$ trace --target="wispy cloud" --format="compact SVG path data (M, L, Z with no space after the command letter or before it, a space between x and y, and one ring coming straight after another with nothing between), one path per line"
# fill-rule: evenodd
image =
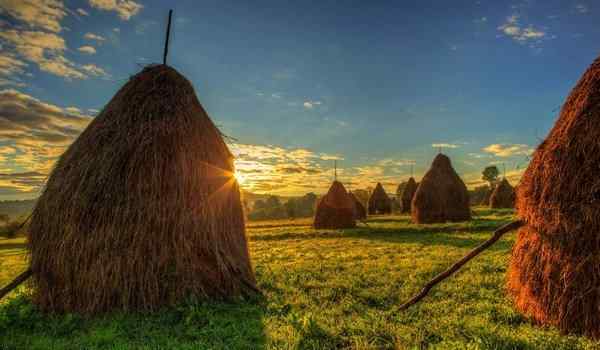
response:
M449 148L453 149L455 148L459 148L461 145L453 143L435 143L431 145L434 148Z
M97 9L107 11L112 11L116 12L119 17L123 20L128 20L132 17L136 15L143 7L143 5L135 1L131 0L89 0L90 6Z
M103 36L89 32L84 34L84 38L89 40L93 40L101 42L106 40Z
M500 157L509 157L519 155L529 155L533 152L533 148L528 145L524 144L492 144L487 146L482 149L483 151L494 155Z
M318 106L322 104L322 102L320 101L314 101L308 100L303 103L303 107L307 109L312 109L316 106Z
M96 53L96 49L94 47L87 45L85 46L79 47L78 50L79 51L83 53L90 54L94 54Z
M575 5L575 9L578 13L583 14L587 13L589 11L588 7L584 4L583 3L579 3Z
M506 36L518 42L522 43L530 41L535 41L540 39L546 36L546 32L538 28L536 28L532 25L528 25L527 27L522 26L519 22L520 15L514 14L506 18L505 22L497 28L500 31Z
M76 11L79 15L85 16L89 16L89 13L85 10L81 8L77 8Z

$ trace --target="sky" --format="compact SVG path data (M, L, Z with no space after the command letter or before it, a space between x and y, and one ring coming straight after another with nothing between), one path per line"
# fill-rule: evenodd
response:
M440 149L452 159L453 166L469 187L480 185L482 168L495 164L515 184L526 167L529 157L551 128L568 93L599 53L600 26L595 25L600 3L590 0L502 1L498 0L342 1L249 1L40 0L0 0L0 200L37 198L56 159L128 79L146 65L161 62L168 8L174 9L168 63L192 81L201 102L219 129L228 136L242 187L249 191L290 196L325 192L333 179L333 161L338 160L338 179L352 189L372 187L380 181L390 193L413 173L418 182Z

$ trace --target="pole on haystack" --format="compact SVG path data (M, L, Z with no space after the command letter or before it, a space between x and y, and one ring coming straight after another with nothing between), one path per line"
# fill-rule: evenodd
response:
M337 160L334 160L334 181L337 181Z
M165 43L164 49L163 60L163 65L166 65L167 63L168 48L169 44L170 31L172 14L173 10L171 8L169 11L167 27Z
M405 310L417 303L425 297L433 287L459 270L462 266L499 240L503 235L524 225L524 222L520 220L516 220L500 227L493 233L492 237L478 246L446 270L435 277L426 284L421 291L406 302L399 306L399 310Z

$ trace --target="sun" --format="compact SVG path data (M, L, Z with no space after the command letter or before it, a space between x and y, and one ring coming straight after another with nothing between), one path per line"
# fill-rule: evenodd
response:
M233 175L236 180L240 185L244 184L245 180L245 177L240 173L236 170L233 174Z

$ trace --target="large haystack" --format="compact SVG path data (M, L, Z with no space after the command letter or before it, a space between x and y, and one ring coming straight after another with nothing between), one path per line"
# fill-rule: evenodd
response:
M367 214L366 210L364 206L352 192L348 192L354 203L355 207L355 219L358 220L364 220L367 218Z
M355 219L355 205L353 200L340 181L334 181L326 195L322 197L317 205L313 226L318 229L335 229L352 228L356 226Z
M507 180L506 178L503 178L501 182L497 184L489 199L489 204L491 208L499 209L500 208L514 208L515 193L513 188Z
M542 324L557 326L562 332L583 334L596 339L600 338L600 180L598 173L600 157L600 57L593 64L582 77L563 105L559 118L547 137L537 149L518 187L516 205L518 214L526 224L519 232L513 251L508 277L508 289L518 310Z
M233 176L233 157L217 129L199 102L189 81L172 68L163 64L146 68L126 83L78 138L59 159L34 210L29 230L29 243L33 276L34 300L43 310L92 313L114 310L154 310L163 305L172 305L189 296L223 298L241 295L256 288L245 237L244 218L238 185Z
M370 197L368 203L368 211L369 215L386 214L391 214L392 210L392 204L391 200L383 188L381 183L377 183L377 184Z
M400 196L401 206L401 213L411 213L411 203L418 186L414 178L410 177L405 186Z
M452 167L450 159L441 153L436 156L431 167L424 176L417 189L414 195L411 207L412 220L416 223L441 223L449 221L463 221L470 220L471 214L469 203L469 195L466 187L464 183Z

